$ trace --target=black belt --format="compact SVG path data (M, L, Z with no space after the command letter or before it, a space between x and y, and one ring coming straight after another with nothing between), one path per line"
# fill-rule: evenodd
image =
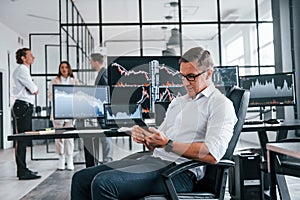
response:
M33 107L33 104L30 103L22 100L17 99L15 102L16 103L24 104L28 106L29 107Z

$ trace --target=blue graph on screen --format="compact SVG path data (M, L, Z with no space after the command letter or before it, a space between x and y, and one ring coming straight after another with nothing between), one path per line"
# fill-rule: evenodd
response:
M109 96L107 87L91 87L77 86L71 87L73 86L54 85L54 97L53 102L54 110L54 118L62 119L77 118L95 118L104 116L103 104L109 102Z
M110 107L112 108L106 110L106 112L107 120L111 120L128 119L135 119L142 118L141 113L141 108L140 106L136 106L136 109L134 111L130 111L128 105L125 105L128 107L124 109L124 105L114 105Z

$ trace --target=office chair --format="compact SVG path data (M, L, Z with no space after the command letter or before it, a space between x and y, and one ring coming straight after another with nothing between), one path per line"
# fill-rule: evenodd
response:
M231 161L233 153L243 126L244 121L246 114L250 96L250 92L237 87L233 87L226 91L226 95L233 103L238 120L235 125L233 135L225 154L218 164L208 164L203 162L197 161L191 161L174 166L162 173L168 191L168 195L152 195L141 198L147 200L157 200L170 199L174 200L179 199L224 199L226 185L226 181L229 168L234 166L234 162ZM194 191L190 193L177 193L172 182L172 178L179 173L198 166L206 166L205 176L199 181L194 185ZM135 159L140 156L145 154L141 152L133 154L125 158L130 158Z

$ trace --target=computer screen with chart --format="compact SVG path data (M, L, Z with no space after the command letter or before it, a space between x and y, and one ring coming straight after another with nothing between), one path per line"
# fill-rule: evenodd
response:
M108 69L109 83L111 90L111 104L122 103L128 103L132 104L136 103L141 104L143 113L146 118L145 113L151 113L153 110L154 102L160 98L159 93L167 88L174 88L174 93L170 94L168 89L165 94L164 92L165 97L161 97L163 99L168 99L176 93L177 95L176 88L183 89L182 81L179 75L179 56L122 56L118 57L108 57Z
M213 81L216 87L225 86L238 86L239 80L238 66L216 66L214 69L212 77L212 81Z
M150 98L151 100L150 91L150 87L148 86L133 86L129 87L112 87L111 94L111 103L112 105L117 104L140 104L142 109L143 113L149 113L150 111Z
M136 120L141 120L143 119L142 114L142 109L140 104L112 104L114 105L108 104L104 104L105 120L105 126L110 128L113 127L133 126L134 125Z
M181 84L181 80L178 78L179 64L179 56L121 56L119 57L108 57L108 65L109 83L112 87L119 86L135 86L148 85L152 83L156 82L161 85L168 85Z
M246 76L240 77L240 87L250 90L250 99L249 106L276 106L295 105L294 74L292 73L278 73L274 74L256 75Z
M76 119L99 118L104 118L103 104L110 102L109 86L95 86L73 85L53 85L53 115L54 119Z

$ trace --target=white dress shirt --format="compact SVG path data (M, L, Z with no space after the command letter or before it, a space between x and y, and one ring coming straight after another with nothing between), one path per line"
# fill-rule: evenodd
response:
M70 83L70 76L69 76L66 78L65 79L62 75L60 78L61 79L61 83L64 85L69 85Z
M232 136L234 126L237 120L232 102L227 98L212 84L204 90L193 99L187 95L176 98L170 104L164 121L159 128L166 136L174 141L177 141L183 143L204 142L212 156L218 161L220 160L227 150L228 144ZM172 161L178 164L191 160L181 156L172 152L167 152L162 148L156 148L153 153L153 156L166 160ZM196 175L199 180L204 176L204 168L197 168L192 170Z
M35 99L35 95L33 93L38 91L38 87L37 86L33 81L30 75L29 67L25 66L27 65L20 64L15 70L12 75L12 96L16 99L28 102L29 103L34 104Z

